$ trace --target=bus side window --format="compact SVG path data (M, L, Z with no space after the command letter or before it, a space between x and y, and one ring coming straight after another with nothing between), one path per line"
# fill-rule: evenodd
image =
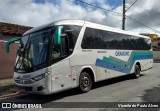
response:
M80 32L81 28L80 26L72 25L64 25L61 27L63 27L61 31L59 32L61 32L60 39L55 39L54 36L57 36L57 33L54 32L53 37L52 54L52 64L57 62L63 59L72 54L73 51L76 43L77 41L78 36ZM58 44L55 43L57 42L54 43L55 40L60 40L60 43Z
M54 32L53 37L52 51L51 55L52 53L51 57L52 59L52 63L54 63L58 62L58 61L63 59L64 58L68 56L68 42L67 38L68 38L67 34L64 33L64 28L62 28L59 34L59 37L61 38L56 38L57 36L57 31L56 33L57 30ZM60 40L58 42L55 40Z
M61 42L60 44L61 38L60 39L61 29L57 29L60 27L57 27L52 37L53 37L52 50L52 51L51 55L52 59L58 58L60 55L60 46Z

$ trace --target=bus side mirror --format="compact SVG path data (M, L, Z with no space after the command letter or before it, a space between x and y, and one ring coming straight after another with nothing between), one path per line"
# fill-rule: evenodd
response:
M53 36L54 42L55 45L59 45L61 41L61 35L63 27L64 26L58 26L56 29L56 30Z
M10 44L16 41L19 41L21 37L17 37L15 38L9 39L6 44L5 46L7 54L8 52L9 54L9 48Z

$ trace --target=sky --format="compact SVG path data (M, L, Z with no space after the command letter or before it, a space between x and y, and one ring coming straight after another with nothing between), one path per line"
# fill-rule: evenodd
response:
M93 7L87 5L82 3L75 0L0 0L0 22L4 22L22 25L30 26L34 27L55 21L59 20L68 19L79 19L88 21L105 25L120 29L121 29L122 25L122 1L124 0L80 0L109 10L111 10L121 14L117 14L110 12L106 11ZM131 17L140 22L158 31L159 31L159 32L154 31L128 18L126 18L126 30L129 31L133 31L139 33L155 33L159 35L160 35L160 5L160 0L137 0L137 1L126 13L127 16ZM126 0L126 9L131 6L131 4L136 0Z

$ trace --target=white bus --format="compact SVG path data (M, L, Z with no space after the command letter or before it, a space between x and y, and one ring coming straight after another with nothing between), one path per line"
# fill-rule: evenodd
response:
M140 77L140 72L148 69L152 68L153 64L153 56L151 46L151 39L147 37L137 34L121 30L98 24L88 22L80 20L64 20L55 22L49 24L34 28L28 31L20 38L15 38L11 40L10 39L6 45L7 50L10 43L18 40L20 41L20 45L18 50L14 68L14 76L13 76L15 83L19 88L24 90L28 93L42 94L46 95L58 92L77 87L83 92L88 92L92 87L93 83L115 77L131 74L136 78Z

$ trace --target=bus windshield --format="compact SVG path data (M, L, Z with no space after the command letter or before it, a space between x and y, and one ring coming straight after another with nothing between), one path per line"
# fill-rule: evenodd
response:
M15 68L17 69L26 70L24 69L29 69L38 65L45 63L46 61L48 50L48 46L50 30L44 30L30 34L26 35L21 38L20 45L17 55L16 63L15 64Z
M17 53L17 56L15 64L15 71L18 72L29 72L31 71L40 69L45 67L50 64L53 64L67 57L73 52L78 36L80 32L81 27L80 26L68 25L65 25L61 26L57 26L54 30L52 28L48 29L45 29L28 34L23 36L20 41L20 46ZM51 30L52 30L54 31L51 35Z

